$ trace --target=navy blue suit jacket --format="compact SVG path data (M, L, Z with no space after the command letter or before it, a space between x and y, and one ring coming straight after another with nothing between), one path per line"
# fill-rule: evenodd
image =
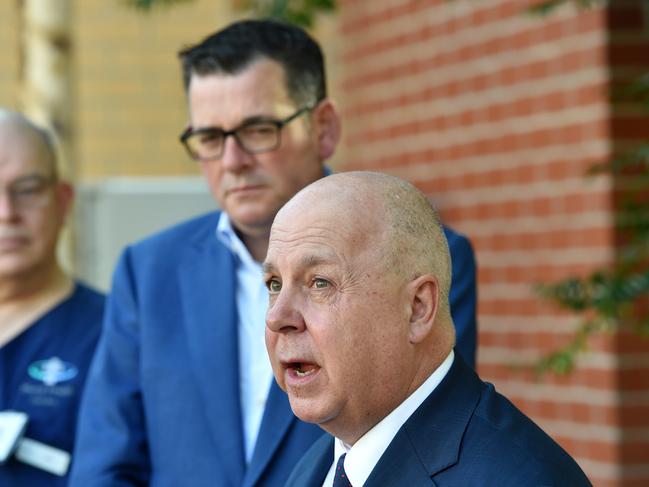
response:
M402 427L379 460L363 487L419 487L446 486L469 487L477 486L492 487L550 486L583 487L591 485L582 470L566 452L509 401L494 390L493 385L483 382L457 355L449 373ZM326 435L316 442L299 462L285 487L310 487L321 486L333 461L334 441L332 436Z
M273 381L250 466L245 463L239 388L237 321L235 298L235 263L233 255L214 235L219 215L215 212L186 222L147 239L125 250L115 271L112 291L108 299L104 326L82 404L71 482L72 487L110 487L139 485L162 486L281 487L299 458L322 433L318 427L298 421L291 412L287 397ZM475 346L475 265L470 246L465 238L449 232L452 251L457 246L457 269L463 269L458 281L458 310L462 316L469 316L466 335L471 337L467 350Z

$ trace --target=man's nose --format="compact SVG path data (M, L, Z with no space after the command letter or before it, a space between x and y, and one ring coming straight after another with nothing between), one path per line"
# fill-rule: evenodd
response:
M305 323L303 314L301 310L299 295L287 289L285 292L284 288L274 299L271 299L266 315L266 325L270 332L281 333L302 332L305 328Z
M242 149L234 135L227 136L223 143L223 152L221 158L221 162L223 169L234 173L238 173L246 169L252 165L252 156Z
M10 191L6 190L0 190L0 220L7 221L15 219L17 215L17 208L13 198Z

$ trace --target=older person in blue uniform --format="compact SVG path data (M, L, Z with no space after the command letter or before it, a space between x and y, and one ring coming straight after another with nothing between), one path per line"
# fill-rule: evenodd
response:
M104 327L82 408L72 485L76 487L128 486L282 486L300 455L323 433L315 426L298 421L291 412L286 396L274 382L264 343L264 317L268 301L260 264L266 255L270 226L278 209L303 187L325 175L324 162L333 154L340 137L339 113L326 92L323 59L319 46L300 28L269 21L243 21L231 25L181 53L189 110L189 123L181 138L191 157L197 160L212 193L222 210L180 224L125 249L116 269ZM467 239L452 233L458 272L454 308L464 318L468 360L475 354L475 264Z
M302 420L317 424L333 436L321 438L301 460L286 487L508 486L590 486L583 472L563 449L488 384L483 382L454 350L455 332L448 299L451 280L451 264L442 227L427 199L411 185L394 177L376 173L353 172L330 176L304 189L279 212L273 224L264 269L270 297L266 339L277 382L288 394L293 412Z
M33 446L36 441L37 450L27 449L22 441L18 441L16 453L0 466L0 487L43 487L67 485L67 463L73 448L78 406L89 363L99 335L104 299L102 295L75 281L63 271L56 258L57 241L73 198L73 191L70 185L59 178L52 144L48 134L17 113L0 109L0 410L20 411L29 415L24 441ZM56 462L39 453L40 448L55 453Z

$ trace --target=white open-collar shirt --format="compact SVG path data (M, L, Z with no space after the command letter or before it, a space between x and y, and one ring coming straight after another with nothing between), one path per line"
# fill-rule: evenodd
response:
M351 447L336 437L334 444L334 459L322 487L332 487L335 469L340 456L346 453L344 464L345 472L351 484L355 487L360 487L364 485L375 466L397 433L403 425L439 384L449 371L454 359L454 353L453 350L433 373L403 402L387 416L366 433Z
M216 234L219 240L236 255L236 297L239 363L239 378L245 454L247 463L251 460L262 419L273 375L265 344L265 316L268 304L268 293L263 280L262 265L254 259L234 230L229 216L222 211L217 225Z

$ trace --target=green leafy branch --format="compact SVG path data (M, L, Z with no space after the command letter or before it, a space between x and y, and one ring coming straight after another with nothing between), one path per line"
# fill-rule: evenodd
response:
M258 16L263 17L280 19L306 27L312 27L317 14L323 12L333 12L336 8L336 0L240 0L237 2L239 10L248 10L253 12Z
M574 4L581 9L588 9L605 3L604 0L545 0L535 4L527 9L528 13L535 15L547 15L562 5L570 3Z
M622 242L617 252L615 265L609 270L597 270L585 277L571 277L556 283L537 286L537 292L543 297L572 312L586 316L571 341L565 346L544 356L536 365L537 373L550 371L565 374L573 370L577 355L587 349L588 337L599 332L611 332L624 328L645 337L649 334L649 142L643 142L638 146L604 164L593 166L588 174L595 175L605 173L612 174L620 188L621 199L616 216L616 232Z
M589 336L601 332L611 332L624 328L645 337L649 335L649 142L643 142L639 146L604 164L593 166L588 173L592 175L607 173L613 176L621 196L616 217L616 234L620 241L615 264L611 270L596 270L586 277L571 277L556 283L537 286L537 290L540 295L566 309L586 316L571 341L564 347L545 356L537 363L536 370L540 373L548 371L564 374L574 370L576 356L586 349Z
M540 296L582 316L581 324L567 345L545 355L536 364L536 371L540 374L550 371L561 374L569 373L574 369L577 355L587 349L589 337L595 334L618 331L624 329L646 337L649 331L649 141L645 141L602 164L594 165L588 172L588 176L608 175L613 179L617 206L615 228L618 245L615 264L608 270L596 270L586 277L571 277L555 283L537 286L537 291ZM649 113L649 74L645 73L611 92L612 104L626 104ZM527 9L530 14L546 15L563 4L572 3L583 9L605 4L604 0L544 0Z
M161 6L167 7L172 5L190 1L193 0L121 0L121 2L128 6L136 9L142 11L147 12L151 10L157 6Z
M542 296L555 302L563 308L578 313L589 313L591 317L584 319L570 341L567 345L544 356L536 364L536 372L541 374L550 370L560 374L566 374L574 369L577 355L587 349L588 338L593 334L605 332L613 332L619 328L619 324L623 322L627 328L641 335L649 336L649 316L638 315L637 302L649 295L649 270L630 273L597 271L584 278L572 277L551 285L540 285L537 290Z
M230 0L235 10L252 12L255 16L260 17L273 18L282 20L306 27L312 27L317 14L331 12L336 9L336 0ZM149 11L158 6L168 6L192 0L120 0L126 5L141 11Z

